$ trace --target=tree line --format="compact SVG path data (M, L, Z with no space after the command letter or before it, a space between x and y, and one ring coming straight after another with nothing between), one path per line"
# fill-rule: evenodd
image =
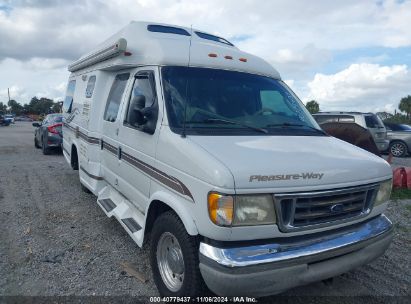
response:
M411 95L402 98L401 99L398 105L398 113L396 109L394 114L386 112L380 112L376 113L381 119L388 122L399 123L411 124ZM318 102L313 100L307 102L305 106L310 113L313 114L320 112L320 106Z
M28 104L21 105L18 101L12 99L6 103L0 102L0 112L7 113L11 113L17 116L24 115L38 115L54 113L61 113L61 108L62 102L60 101L55 102L51 99L43 97L39 98L33 97Z

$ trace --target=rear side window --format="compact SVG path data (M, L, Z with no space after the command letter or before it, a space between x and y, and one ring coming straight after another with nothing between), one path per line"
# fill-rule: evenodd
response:
M72 109L73 99L75 88L76 82L75 80L71 80L68 85L65 99L63 103L63 112L70 113L71 113Z
M320 124L336 122L355 122L354 116L348 115L340 115L336 116L330 115L313 115L314 119Z
M128 80L130 75L128 72L123 74L119 74L116 76L110 91L107 102L104 115L104 120L112 122L116 120L119 108L124 91Z
M90 76L87 85L85 95L86 98L91 98L93 94L94 89L96 81L96 76L92 75L94 76Z

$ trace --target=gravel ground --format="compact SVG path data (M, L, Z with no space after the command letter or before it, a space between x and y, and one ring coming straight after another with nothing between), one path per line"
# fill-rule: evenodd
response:
M96 295L107 296L154 296L158 294L152 279L147 248L140 249L114 219L108 219L99 208L93 195L83 193L80 189L77 171L71 171L60 152L45 157L33 144L33 129L29 123L18 122L14 125L0 128L0 295L5 296L16 295L37 296ZM396 298L407 299L411 296L410 234L411 230L411 200L391 202L387 214L397 227L393 243L385 255L370 264L335 278L331 284L320 282L293 289L276 298L269 298L270 301L294 295L293 302L314 302L311 297L332 296L378 296L370 302L391 302L394 298L381 296L409 296ZM148 281L144 283L127 275L120 264L125 261L132 263L136 269L146 276ZM411 167L411 158L398 160L406 163Z

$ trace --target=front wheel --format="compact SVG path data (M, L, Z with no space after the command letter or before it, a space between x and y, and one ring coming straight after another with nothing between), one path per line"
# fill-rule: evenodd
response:
M174 212L170 211L161 214L155 222L152 229L150 249L150 260L153 274L153 278L161 296L195 296L202 295L206 289L199 268L199 254L198 250L199 246L198 238L188 235L183 224Z
M403 157L407 155L408 154L408 150L406 144L402 142L396 141L398 142L393 142L390 146L390 150L391 154L395 157Z

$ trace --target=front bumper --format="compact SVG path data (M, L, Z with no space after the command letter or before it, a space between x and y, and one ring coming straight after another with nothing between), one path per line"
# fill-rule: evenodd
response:
M389 146L389 140L383 140L385 141L377 142L376 143L377 147L380 152L384 152L388 150Z
M200 270L207 286L218 295L235 296L243 295L252 296L266 296L282 292L293 287L333 277L346 272L361 265L368 263L383 254L391 242L393 233L392 224L386 216L382 215L368 221L332 231L301 236L277 239L269 243L246 246L219 244L200 243Z

